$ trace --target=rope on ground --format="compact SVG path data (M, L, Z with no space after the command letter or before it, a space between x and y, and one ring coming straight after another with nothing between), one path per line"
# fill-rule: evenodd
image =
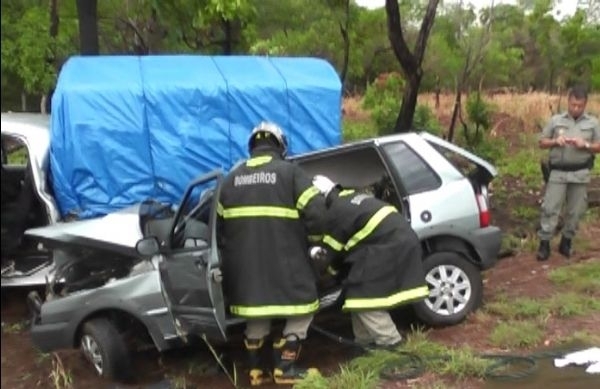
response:
M512 380L521 379L530 376L536 371L538 366L537 360L549 358L554 358L562 356L565 352L549 351L531 354L524 356L520 355L502 354L481 354L476 356L483 359L493 360L484 372L484 378L488 379L503 380ZM437 359L450 359L445 356L430 357L425 360L415 353L395 349L385 350L397 355L401 358L391 361L382 368L380 375L383 379L394 381L416 378L425 372L426 361ZM367 347L312 324L311 327L314 331L336 342L359 349L366 353L381 349Z

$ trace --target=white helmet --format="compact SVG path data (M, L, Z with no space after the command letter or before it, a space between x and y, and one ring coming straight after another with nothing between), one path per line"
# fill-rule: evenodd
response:
M288 146L287 139L282 129L277 125L271 122L263 121L254 128L251 133L249 138L248 145L250 152L254 148L255 142L258 139L264 134L268 134L272 136L277 142L281 150L281 155L284 156L286 155Z

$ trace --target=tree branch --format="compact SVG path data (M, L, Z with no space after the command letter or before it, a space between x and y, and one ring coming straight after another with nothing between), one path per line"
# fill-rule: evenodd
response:
M418 37L415 46L414 55L416 59L417 63L421 63L425 52L426 44L432 28L436 13L437 5L438 7L439 0L430 0L428 4L424 18L422 22Z
M142 49L146 52L148 51L148 47L145 40L143 35L136 25L134 21L130 18L124 19L126 18L119 18L117 19L126 25L124 26L126 26L132 29L134 33L138 38L141 44L140 45Z
M386 0L385 6L387 15L388 29L388 36L394 53L405 72L410 73L416 71L418 65L416 59L410 51L404 38L402 30L401 17L397 0ZM438 0L431 0L437 3Z

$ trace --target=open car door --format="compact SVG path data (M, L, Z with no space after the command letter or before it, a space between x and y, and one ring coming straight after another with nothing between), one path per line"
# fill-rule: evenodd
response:
M186 339L189 335L205 337L212 340L223 341L227 340L226 329L225 306L222 288L222 279L217 241L217 206L223 175L218 169L193 181L186 190L180 205L174 217L169 236L160 249L162 256L159 266L162 290L179 335Z

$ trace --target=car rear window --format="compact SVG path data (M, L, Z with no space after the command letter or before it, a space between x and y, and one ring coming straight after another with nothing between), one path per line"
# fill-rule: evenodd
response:
M464 156L459 154L440 145L432 142L428 142L431 146L437 150L442 156L460 172L466 177L470 177L477 172L478 168L477 164L470 160Z
M384 145L384 148L400 178L405 189L409 195L436 189L441 185L441 181L439 177L421 157L404 142L396 142Z

